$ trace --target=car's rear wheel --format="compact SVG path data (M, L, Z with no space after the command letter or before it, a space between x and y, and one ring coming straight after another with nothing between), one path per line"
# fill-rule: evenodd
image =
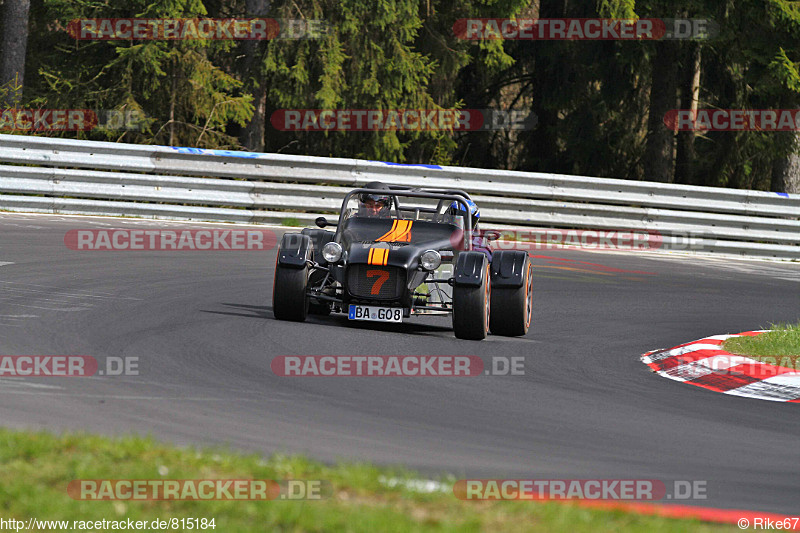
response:
M309 299L306 292L308 277L308 267L296 268L284 266L276 263L273 291L273 312L276 320L305 321L309 308Z
M453 287L453 325L455 336L460 339L475 340L485 339L488 334L490 321L491 286L489 265L487 261L484 266L483 281L479 286L461 286L457 285Z
M491 297L491 312L490 329L492 334L507 336L521 336L527 333L532 321L533 295L533 275L532 264L529 257L526 257L522 268L523 276L523 284L519 287L496 287L493 291Z

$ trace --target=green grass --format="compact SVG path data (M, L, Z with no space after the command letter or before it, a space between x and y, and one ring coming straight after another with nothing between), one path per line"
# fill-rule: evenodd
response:
M276 455L266 459L256 455L242 455L219 449L179 448L159 443L149 438L131 437L116 439L80 434L57 435L0 429L0 514L3 518L53 520L148 520L193 517L215 519L216 532L259 531L565 531L573 532L622 531L660 532L707 531L736 531L735 527L625 513L620 511L603 511L550 502L511 501L499 502L458 500L449 489L434 493L419 493L404 487L403 482L389 488L381 478L413 479L419 476L408 471L357 464L326 465L299 457ZM329 498L313 501L91 501L70 499L66 491L67 484L74 479L288 479L327 480L333 489ZM450 486L454 480L442 480Z
M294 227L298 227L303 225L297 218L293 217L289 217L281 220L281 225L284 226Z
M796 369L800 368L800 323L793 325L782 324L772 325L769 329L776 330L752 337L735 337L727 340L723 345L723 349L734 354L747 356L766 363Z

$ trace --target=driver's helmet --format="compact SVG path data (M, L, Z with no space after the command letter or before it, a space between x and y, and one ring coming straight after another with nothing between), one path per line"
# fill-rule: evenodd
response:
M464 206L459 202L453 202L448 209L448 214L455 216L462 216L466 220L467 215L471 216L471 222L473 231L475 230L480 220L480 212L477 205L471 200L465 198L464 201L469 209L469 213L464 213Z
M373 216L378 217L389 216L391 208L393 204L393 198L389 193L390 189L387 185L381 182L371 182L362 187L366 189L375 189L388 191L386 194L380 193L362 193L358 195L359 207L359 216Z

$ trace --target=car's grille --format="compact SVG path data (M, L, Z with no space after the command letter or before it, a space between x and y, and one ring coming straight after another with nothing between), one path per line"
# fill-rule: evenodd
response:
M390 300L399 298L403 293L405 278L403 270L396 267L357 264L348 267L347 274L348 291L353 297L382 300Z

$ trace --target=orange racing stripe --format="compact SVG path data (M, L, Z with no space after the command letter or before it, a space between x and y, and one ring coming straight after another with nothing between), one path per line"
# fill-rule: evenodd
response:
M376 265L383 266L387 265L388 259L389 250L385 248L371 248L368 255L368 264L372 265Z
M376 240L376 242L409 242L411 235L410 231L414 221L406 220L394 220L391 230Z

